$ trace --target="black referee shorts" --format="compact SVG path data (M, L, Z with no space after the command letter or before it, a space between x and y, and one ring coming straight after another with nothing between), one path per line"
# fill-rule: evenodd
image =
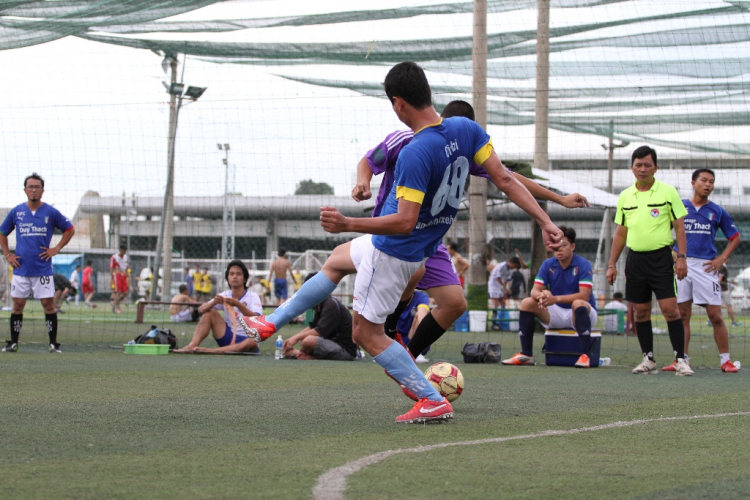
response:
M658 300L676 297L676 280L674 272L674 263L671 248L667 246L657 250L645 252L638 252L630 250L626 259L625 275L626 279L626 299L635 304L639 304L651 302L653 292Z

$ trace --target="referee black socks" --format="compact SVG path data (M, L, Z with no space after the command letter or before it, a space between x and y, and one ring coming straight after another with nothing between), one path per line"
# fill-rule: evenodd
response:
M50 344L57 344L57 337L58 321L57 312L52 314L45 314L45 322L47 330L49 336L49 340Z
M635 326L636 332L642 353L653 353L653 332L651 319L650 321L639 322L635 322ZM649 355L653 357L653 354Z
M431 311L423 319L419 324L414 334L410 340L408 346L410 352L415 357L422 353L426 348L430 346L436 341L445 333L446 329L441 326L434 318Z
M10 314L10 324L11 342L17 344L19 340L20 333L23 321L23 314Z
M684 358L684 344L685 334L682 319L675 319L677 320L668 321L667 324L668 331L671 343L676 354L676 358Z

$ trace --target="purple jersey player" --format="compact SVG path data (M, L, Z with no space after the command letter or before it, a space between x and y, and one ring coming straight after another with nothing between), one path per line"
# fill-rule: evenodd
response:
M460 281L446 247L440 243L435 254L426 260L423 270L424 275L417 273L405 291L397 308L387 319L385 325L386 333L393 338L396 332L396 324L401 313L408 304L415 288L426 290L435 300L437 305L419 325L407 348L416 357L439 338L466 310L466 303ZM352 197L357 201L371 199L370 184L372 176L383 174L381 185L372 214L373 218L380 216L385 200L393 187L395 167L400 151L410 143L414 135L410 129L390 133L384 141L365 155L357 165L357 184L352 191ZM562 197L519 175L515 176L536 198L556 202L569 208L589 206L587 200L577 193ZM474 121L474 110L468 102L458 100L450 103L445 107L441 115L445 118L461 115ZM474 162L470 162L469 173L474 176L489 178L487 172Z

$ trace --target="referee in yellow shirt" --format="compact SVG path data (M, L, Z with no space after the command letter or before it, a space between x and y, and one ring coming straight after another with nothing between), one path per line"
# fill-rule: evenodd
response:
M621 193L618 199L615 221L617 226L613 239L607 274L608 283L614 284L617 274L616 264L625 246L629 248L625 269L626 285L626 299L634 304L636 333L643 353L643 361L633 370L634 374L658 373L653 354L653 332L651 318L651 298L654 293L667 323L669 335L677 360L675 371L677 376L692 375L693 371L684 360L684 328L677 303L675 274L680 281L687 275L686 250L687 246L683 219L687 212L676 189L672 186L658 181L653 177L657 170L657 152L648 146L641 146L632 153L631 169L636 179L635 184ZM676 236L678 252L675 260L672 255L672 228Z

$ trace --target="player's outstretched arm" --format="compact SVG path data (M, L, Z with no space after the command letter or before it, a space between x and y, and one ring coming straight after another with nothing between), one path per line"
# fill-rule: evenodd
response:
M492 182L507 195L509 199L533 218L541 227L546 247L553 250L557 248L562 238L562 232L552 222L548 215L539 205L526 187L508 170L502 164L494 150L486 161L481 165L489 175Z
M399 200L397 213L373 218L354 218L346 217L334 207L321 207L320 222L325 231L332 233L351 232L356 232L377 235L410 235L417 223L421 204L403 199Z
M70 228L64 232L62 237L60 241L56 247L49 248L45 247L40 247L43 251L40 255L41 258L46 261L50 260L53 256L58 254L69 242L72 238L75 233L75 230L73 226L70 226Z
M553 192L528 178L522 175L514 173L514 176L520 183L524 185L535 198L553 202L561 205L567 208L583 208L589 206L588 200L583 196L577 193L573 193L569 195L563 196Z
M367 200L371 198L372 194L370 189L371 181L373 174L366 157L364 157L357 163L357 179L356 184L352 190L351 197L358 202Z

